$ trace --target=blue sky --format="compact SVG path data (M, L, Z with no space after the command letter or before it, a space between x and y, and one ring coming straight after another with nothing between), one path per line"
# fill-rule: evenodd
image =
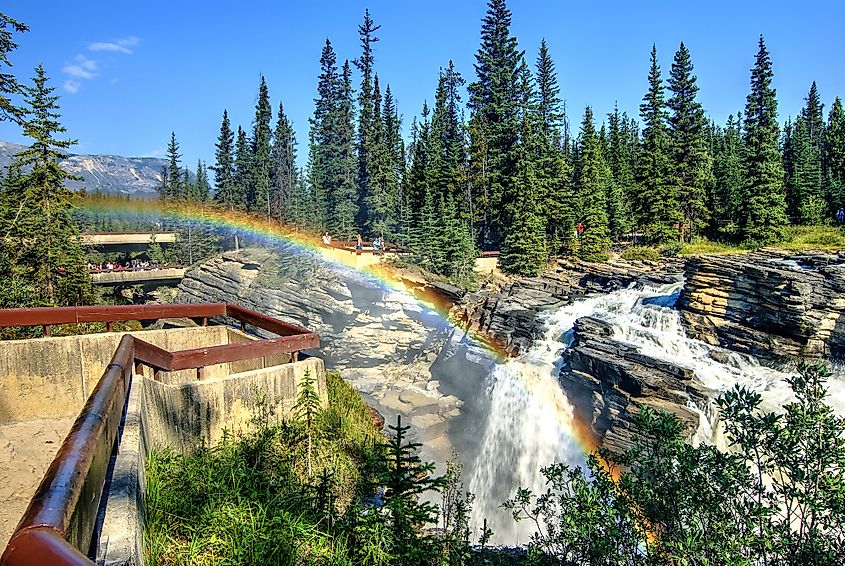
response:
M296 128L303 164L322 45L330 37L340 60L359 56L357 29L366 7L381 28L375 54L377 72L392 88L407 127L426 99L432 101L438 70L452 60L468 82L474 78L473 63L487 2L480 0L272 2L173 1L89 1L5 0L1 11L29 25L30 31L17 37L20 48L10 55L17 76L28 81L37 63L43 63L60 99L63 122L70 136L80 140L75 152L162 156L171 131L175 131L187 163L193 168L198 158L211 162L224 107L234 122L250 129L260 74L266 76L275 112L281 99ZM646 86L650 47L655 42L665 77L680 40L690 49L701 89L699 98L709 115L720 123L744 105L759 34L763 34L772 55L781 121L798 112L813 79L817 82L827 110L836 95L845 96L845 44L840 38L845 2L720 1L696 2L646 0L617 2L510 0L514 33L533 66L541 38L547 38L574 131L587 104L592 105L597 116L605 116L617 100L621 109L635 115ZM16 128L2 122L0 139L26 143Z

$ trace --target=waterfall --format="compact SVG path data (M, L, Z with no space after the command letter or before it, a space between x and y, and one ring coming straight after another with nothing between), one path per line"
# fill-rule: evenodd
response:
M562 361L561 352L569 345L575 320L590 315L611 324L615 339L638 348L645 355L693 370L699 383L717 393L739 384L762 394L764 409L776 411L793 397L785 379L790 374L760 365L753 357L732 352L687 337L677 312L672 308L680 285L657 288L625 289L604 295L587 297L543 316L544 332L527 352L493 368L486 384L486 392L490 400L490 409L480 444L480 451L472 470L469 488L476 496L471 523L474 533L480 533L484 518L494 532L493 543L522 544L527 543L534 526L526 522L515 523L508 512L500 508L501 503L515 494L518 487L530 488L535 494L545 491L545 483L539 469L554 462L584 465L584 449L578 441L572 407L558 381ZM708 442L723 446L715 403L702 407L689 407L701 416L701 424L692 442ZM845 380L841 369L834 367L834 374L828 382L830 405L841 414L845 414Z

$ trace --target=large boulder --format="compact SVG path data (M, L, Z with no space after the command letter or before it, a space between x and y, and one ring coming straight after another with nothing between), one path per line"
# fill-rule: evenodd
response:
M842 357L845 353L845 258L829 254L788 255L784 252L771 250L753 254L724 256L704 256L692 258L687 262L686 283L677 304L690 335L705 342L766 359L777 359L797 357Z

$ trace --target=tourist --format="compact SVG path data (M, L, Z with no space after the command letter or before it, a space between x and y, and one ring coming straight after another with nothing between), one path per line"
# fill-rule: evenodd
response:
M578 223L576 230L578 239L580 239L583 235L585 228L583 224L582 223Z
M840 208L836 214L836 218L837 224L843 224L844 221L845 223L845 209L841 208Z
M356 248L356 255L360 255L362 253L363 247L363 242L362 238L360 234L355 235L357 239Z
M329 247L331 244L331 237L328 232L325 232L323 236L322 237L322 242L324 246Z

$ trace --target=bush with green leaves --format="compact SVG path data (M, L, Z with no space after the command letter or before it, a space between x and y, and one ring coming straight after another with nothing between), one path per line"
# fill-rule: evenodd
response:
M821 363L799 366L799 374L790 380L796 401L786 404L780 414L761 411L761 396L739 386L724 394L718 401L731 450L725 453L710 445L691 446L683 437L683 426L675 415L643 408L633 417L638 434L633 445L621 455L602 450L588 458L586 469L556 463L541 470L549 487L541 495L522 488L503 505L512 511L515 520L531 520L536 528L530 544L533 557L554 563L602 565L629 564L744 564L753 565L792 564L832 565L845 563L845 420L825 404L827 368Z
M326 374L329 406L322 408L311 373L299 383L296 403L290 419L279 419L273 399L260 398L256 404L251 430L237 434L226 434L218 446L201 446L191 455L178 455L171 451L151 451L146 465L146 512L144 562L153 565L186 564L232 564L421 565L506 564L493 549L477 553L470 548L468 522L473 496L463 491L458 463L449 462L446 477L433 477L434 463L422 461L417 452L420 445L408 439L409 427L398 420L387 440L373 425L371 412L355 391L334 371ZM432 496L442 491L442 507L432 503ZM442 515L444 527L439 533L431 530Z
M648 246L631 246L624 251L621 255L623 259L631 261L658 261L660 258L660 254L656 248Z

